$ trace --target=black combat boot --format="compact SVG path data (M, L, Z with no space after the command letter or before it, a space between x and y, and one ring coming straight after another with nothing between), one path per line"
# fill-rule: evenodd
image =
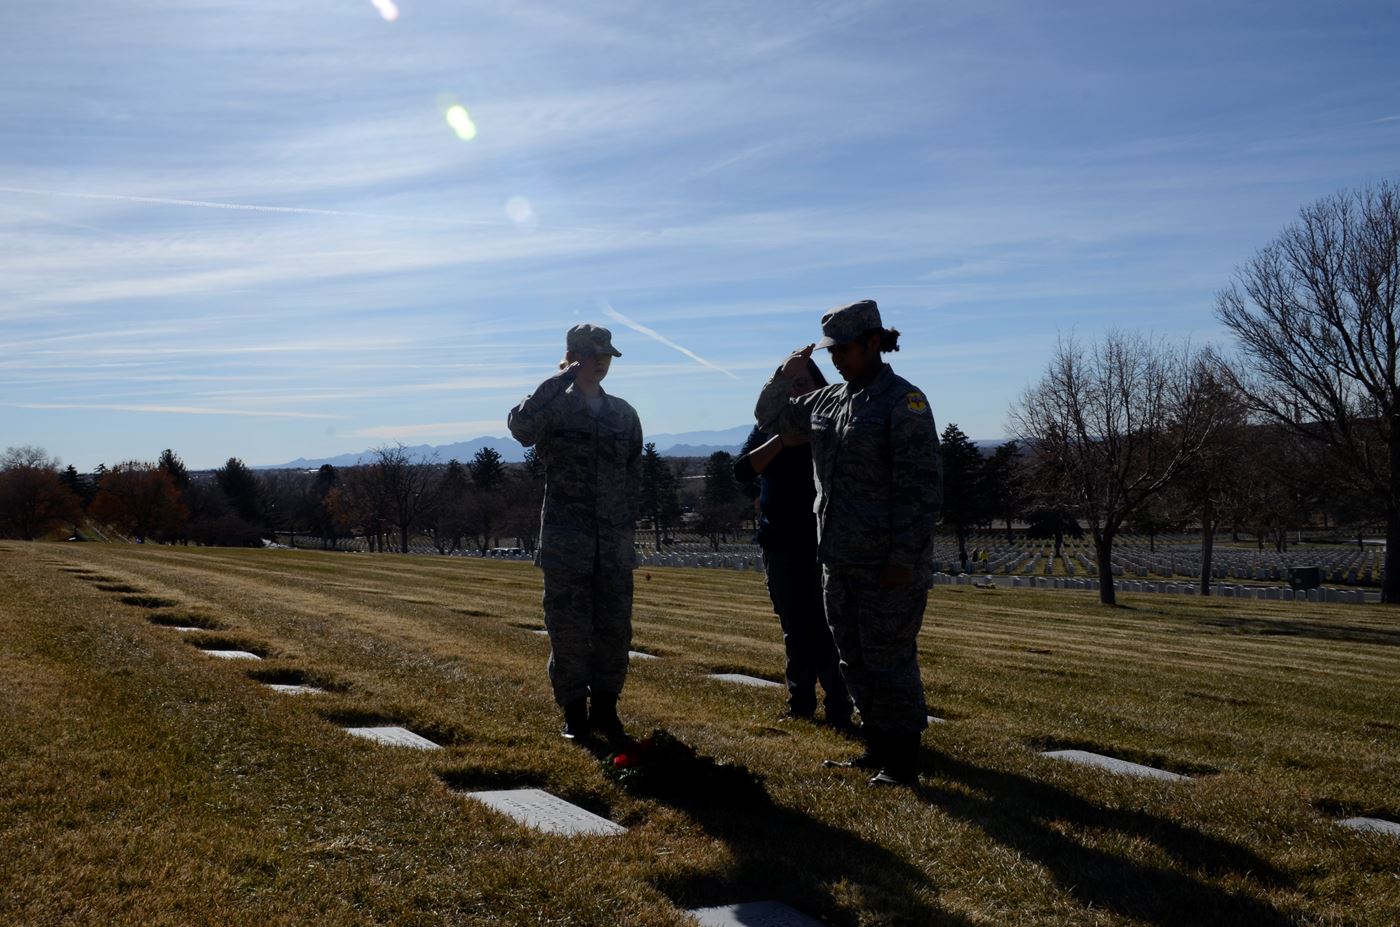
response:
M589 723L587 697L581 697L567 703L563 706L564 716L564 726L561 734L566 738L571 740L588 738L591 732Z
M845 760L827 760L822 763L825 768L849 768L865 770L880 770L885 764L887 737L867 725L861 728L861 734L865 742L865 748L862 754Z
M605 737L611 743L626 741L627 735L617 712L619 693L598 691L592 694L591 709L588 720L593 729Z
M921 741L921 736L918 732L911 734L885 735L885 752L878 773L869 780L870 785L890 785L913 786L918 784L918 758Z

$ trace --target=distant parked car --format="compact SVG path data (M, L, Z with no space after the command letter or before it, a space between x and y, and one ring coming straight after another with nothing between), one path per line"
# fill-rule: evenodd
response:
M487 550L487 556L504 558L524 556L527 552L523 548L515 547L498 547Z

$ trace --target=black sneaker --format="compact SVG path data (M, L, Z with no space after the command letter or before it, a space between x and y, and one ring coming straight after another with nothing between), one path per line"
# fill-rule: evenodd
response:
M611 742L621 742L627 739L626 731L617 713L618 693L597 692L592 695L591 711L588 718L591 727Z
M561 733L566 739L575 740L588 739L591 735L591 731L586 698L579 698L563 706L564 714L564 726Z

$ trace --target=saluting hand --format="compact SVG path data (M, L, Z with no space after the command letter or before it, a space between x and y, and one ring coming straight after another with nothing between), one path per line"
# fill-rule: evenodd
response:
M811 343L793 352L783 364L782 373L785 377L795 377L805 372L816 343Z

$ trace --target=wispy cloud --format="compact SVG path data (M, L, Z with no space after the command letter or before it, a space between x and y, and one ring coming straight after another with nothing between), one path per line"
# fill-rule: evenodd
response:
M602 301L602 308L605 314L610 318L645 336L650 338L690 358L705 367L724 374L732 379L739 379L734 373L707 360L699 355L667 338L649 327L639 324L616 310L608 302Z
M168 414L210 416L231 416L261 418L316 419L322 420L341 419L343 415L286 411L250 410L172 405L137 404L60 403L3 403L7 407L25 409L54 410L90 410L156 414Z
M360 428L348 433L350 437L397 439L412 438L447 438L466 439L490 433L500 434L505 428L505 418L504 413L499 419L421 424L382 425Z

